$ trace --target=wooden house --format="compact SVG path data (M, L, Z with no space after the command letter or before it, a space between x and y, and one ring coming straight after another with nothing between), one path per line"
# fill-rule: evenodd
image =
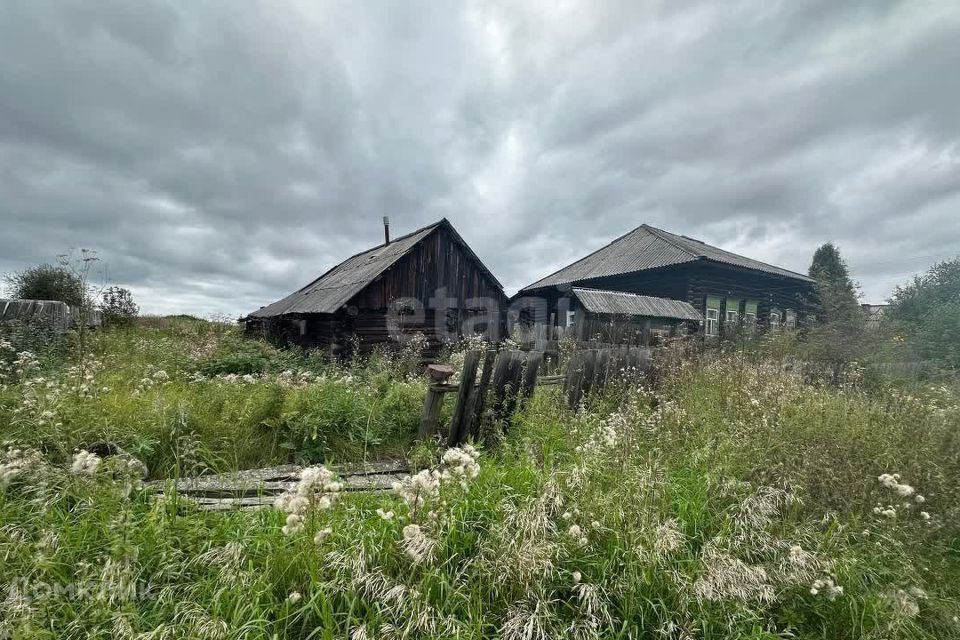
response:
M686 236L678 235L644 224L585 257L521 289L515 299L531 312L527 315L536 323L554 323L561 326L574 324L583 301L576 289L606 292L610 301L614 292L627 293L669 301L679 301L689 304L702 318L700 329L707 337L717 337L745 328L795 326L808 314L815 313L818 303L814 280L802 274L732 253Z
M272 339L311 348L324 348L337 357L349 355L355 346L365 353L377 345L395 344L416 333L424 333L433 351L441 342L455 339L465 333L484 332L497 339L503 322L506 299L502 286L446 219L391 240L388 223L385 217L385 242L348 258L299 290L244 317L248 331L260 333Z

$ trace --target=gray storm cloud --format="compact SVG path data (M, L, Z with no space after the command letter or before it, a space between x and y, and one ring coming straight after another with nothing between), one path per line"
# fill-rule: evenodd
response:
M380 216L389 215L396 234L447 216L510 291L531 282L645 221L802 272L818 243L837 242L870 301L880 301L911 274L960 251L960 6L953 2L527 3L160 2L7 0L0 15L0 272L47 260L71 246L98 248L110 280L132 288L145 311L240 314L291 292L343 258L380 240Z

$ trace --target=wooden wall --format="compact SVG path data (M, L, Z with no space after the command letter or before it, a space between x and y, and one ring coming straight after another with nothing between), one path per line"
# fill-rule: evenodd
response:
M447 228L442 227L421 242L408 254L351 300L347 305L362 309L387 309L394 300L401 298L414 298L427 308L431 307L430 301L441 288L445 288L447 297L455 299L451 306L463 309L468 308L467 301L472 298L482 297L497 301L501 308L505 308L506 297L494 281L482 270L473 256L458 243Z
M357 346L363 354L380 345L398 345L397 336L404 334L423 333L429 340L428 357L436 352L442 342L457 339L466 321L480 317L485 321L473 323L481 327L493 325L487 336L499 340L505 329L506 297L496 283L480 266L475 258L456 239L449 229L441 226L335 313L285 315L249 327L276 342L297 344L303 347L324 349L335 357L348 357ZM392 305L404 297L417 301L412 315L398 316ZM488 308L471 303L472 298L484 298L495 307L492 313L485 313ZM445 303L434 300L439 294L449 299Z
M799 318L808 313L817 313L818 299L814 287L811 283L711 262L697 261L641 272L585 280L575 283L580 287L619 291L688 301L700 313L705 313L705 301L707 296L726 298L749 299L758 301L758 317L763 323L772 308L796 310ZM547 315L554 313L558 324L564 321L557 312L559 302L568 287L555 287L536 292L535 296L547 301ZM541 317L537 315L535 322L548 322L547 316ZM533 314L526 314L527 319L533 319Z

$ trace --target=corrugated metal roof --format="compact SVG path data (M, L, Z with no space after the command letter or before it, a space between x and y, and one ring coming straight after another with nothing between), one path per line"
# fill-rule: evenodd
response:
M709 260L808 282L815 282L810 278L801 274L729 252L694 239L670 233L644 224L576 262L522 289L521 292L564 284L568 284L599 277L618 275L700 260Z
M353 256L334 267L317 279L289 296L251 313L250 317L269 317L297 313L332 313L336 311L440 226L447 226L454 236L475 259L474 254L445 218L438 222L392 240L389 244L383 244ZM479 265L495 283L499 284L477 258Z
M573 295L577 298L587 311L594 313L641 316L696 321L702 321L702 316L689 303L677 300L621 292L579 288L572 288Z

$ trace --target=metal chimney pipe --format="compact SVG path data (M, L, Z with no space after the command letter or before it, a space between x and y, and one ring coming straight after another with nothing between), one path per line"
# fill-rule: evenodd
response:
M385 244L390 244L389 216L383 216L384 234Z

